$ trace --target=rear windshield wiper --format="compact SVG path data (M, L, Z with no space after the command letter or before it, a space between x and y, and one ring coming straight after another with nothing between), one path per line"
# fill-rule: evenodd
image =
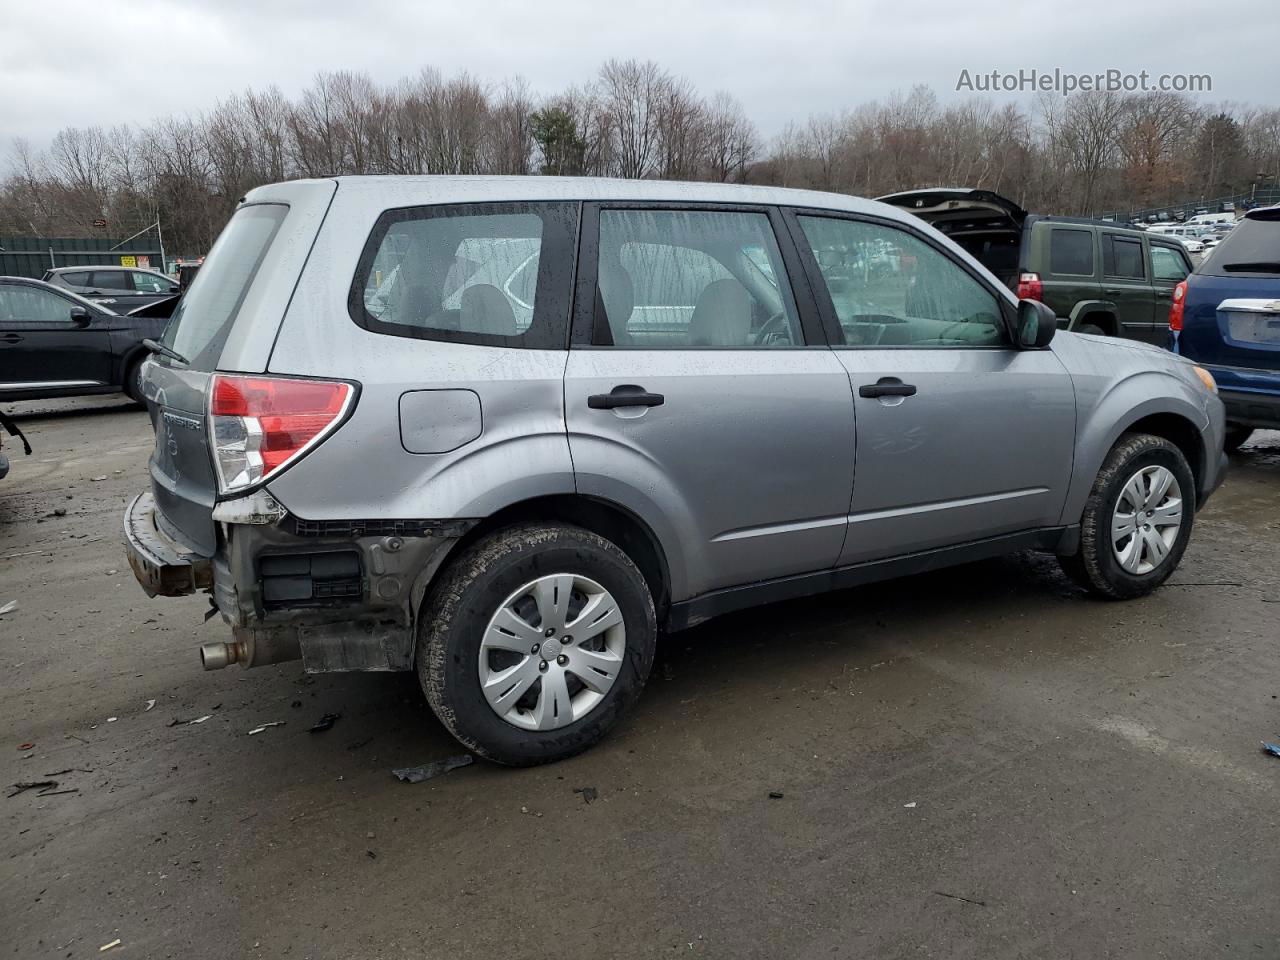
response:
M1258 262L1241 262L1224 264L1220 265L1222 269L1234 272L1280 273L1280 261L1262 261Z
M180 354L169 347L155 340L148 338L144 338L141 342L147 349L187 366L191 363Z

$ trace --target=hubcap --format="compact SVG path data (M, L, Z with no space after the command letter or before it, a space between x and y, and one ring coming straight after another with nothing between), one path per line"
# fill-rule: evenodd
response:
M1183 508L1180 487L1174 474L1163 466L1154 465L1140 469L1125 484L1116 505L1112 521L1112 540L1115 557L1125 571L1135 576L1150 573L1166 559L1178 536L1182 524Z
M554 730L583 718L602 701L621 671L626 644L625 629L620 608L609 592L594 580L575 574L553 574L528 582L512 593L491 617L482 639L478 662L480 685L487 701L498 717L519 728L538 730Z

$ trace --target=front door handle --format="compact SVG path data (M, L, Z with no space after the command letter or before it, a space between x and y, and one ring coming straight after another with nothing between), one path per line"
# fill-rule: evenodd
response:
M592 395L588 396L588 406L593 409L610 409L624 407L653 407L663 405L666 398L661 394L648 392L642 387L631 384L622 384L614 387L610 393Z
M916 394L917 390L915 385L903 383L898 377L883 377L873 385L863 385L859 387L859 396L866 398L893 397L908 397Z
M0 336L0 341L11 344L20 342L23 338L18 335L10 333Z

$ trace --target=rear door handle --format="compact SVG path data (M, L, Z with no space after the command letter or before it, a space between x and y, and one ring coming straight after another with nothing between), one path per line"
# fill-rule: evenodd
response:
M0 341L11 344L20 342L23 338L18 335L10 333L0 336Z
M897 377L883 377L873 385L863 385L859 387L859 396L866 398L893 397L908 397L917 394L917 386L910 384L905 384Z
M588 399L588 406L593 409L610 409L624 407L655 407L665 403L665 398L663 394L647 392L643 387L631 384L622 384L614 387L610 393L590 395Z
M1112 296L1121 295L1126 291L1122 289L1110 288L1104 288L1105 293Z

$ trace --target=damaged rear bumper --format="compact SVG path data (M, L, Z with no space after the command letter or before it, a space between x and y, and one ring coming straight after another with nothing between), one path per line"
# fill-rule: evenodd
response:
M256 666L301 658L307 672L405 670L412 668L415 615L428 584L456 542L477 522L468 520L403 520L307 521L292 516L273 499L262 495L220 503L213 514L219 531L216 556L200 557L165 535L156 523L154 502L148 493L135 498L125 513L126 548L136 577L150 596L178 596L206 590L216 611L231 628L231 641L204 645L200 654L206 670L231 665Z
M137 580L149 596L184 596L212 587L213 582L212 559L194 554L161 532L155 524L154 500L149 492L135 497L127 507L124 516L124 532L127 558Z

